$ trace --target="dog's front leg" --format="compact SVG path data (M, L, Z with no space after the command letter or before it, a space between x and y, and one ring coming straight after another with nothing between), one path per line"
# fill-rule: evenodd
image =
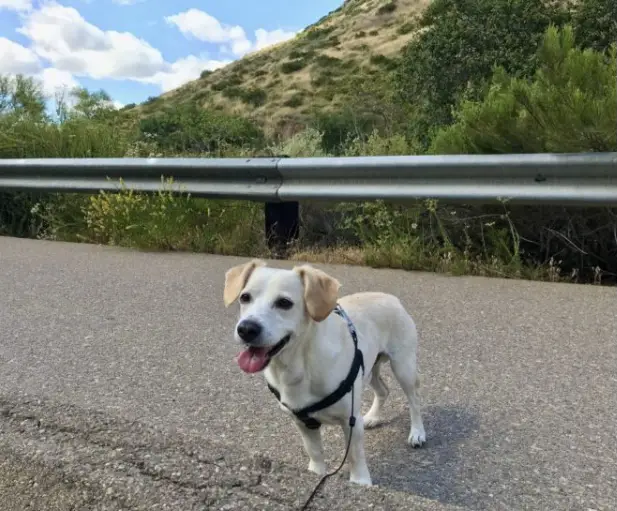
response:
M319 475L324 475L326 471L321 433L321 429L308 429L302 422L295 420L295 423L302 437L305 450L309 457L310 461L308 467L309 471L313 472Z
M351 443L349 449L348 459L350 464L350 482L358 484L371 486L372 482L369 470L366 461L364 447L364 422L362 416L358 414L353 430L347 422L342 425L345 435L346 447L349 440L349 436L351 433Z

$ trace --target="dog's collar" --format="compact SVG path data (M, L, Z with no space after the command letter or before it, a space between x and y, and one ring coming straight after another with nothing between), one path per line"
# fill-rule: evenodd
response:
M298 410L291 410L297 418L309 429L318 429L322 426L318 420L308 415L332 406L348 393L352 390L354 383L361 368L364 375L365 370L364 365L363 355L358 346L357 332L353 323L341 306L337 304L333 312L345 320L354 344L354 358L348 375L332 393L316 403ZM268 383L268 388L280 402L280 392ZM282 404L287 407L283 402Z

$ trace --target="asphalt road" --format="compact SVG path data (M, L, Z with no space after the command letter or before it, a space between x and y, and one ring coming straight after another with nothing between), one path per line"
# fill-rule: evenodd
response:
M241 259L187 254L149 254L105 247L0 238L0 510L136 509L294 509L308 494L318 478L306 472L307 459L295 430L264 385L263 376L245 376L233 361L236 350L231 334L236 311L222 306L223 272ZM424 415L429 444L421 450L411 450L405 443L409 425L406 404L388 369L384 372L393 392L387 407L389 423L367 433L367 457L376 487L367 490L349 487L345 471L326 483L311 509L518 510L613 510L617 508L617 294L614 288L444 276L362 268L319 265L341 280L344 292L383 290L397 294L417 321L420 335L420 365L424 378ZM343 443L338 430L326 427L325 442L330 470L341 460Z

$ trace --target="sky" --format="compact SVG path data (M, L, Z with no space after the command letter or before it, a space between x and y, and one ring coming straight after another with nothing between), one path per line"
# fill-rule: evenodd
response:
M141 102L197 78L203 70L219 68L251 52L293 37L296 33L342 4L341 0L148 0L0 0L0 76L21 74L36 77L49 97L65 87L82 86L92 91L104 89L118 106Z

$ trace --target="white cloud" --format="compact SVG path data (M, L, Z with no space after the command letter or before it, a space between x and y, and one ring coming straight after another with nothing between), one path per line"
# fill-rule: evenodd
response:
M192 9L165 18L166 23L175 26L187 37L193 37L201 41L220 45L220 49L231 54L227 60L216 60L202 56L190 55L171 62L166 61L158 49L131 33L102 29L84 19L75 8L58 4L55 0L43 1L38 9L32 9L31 0L0 0L0 6L20 11L22 26L16 31L30 39L29 48L0 36L0 73L16 74L20 73L40 78L46 93L52 95L64 87L71 88L77 86L79 77L88 77L96 79L108 78L154 84L166 91L176 88L191 80L197 79L204 70L215 70L248 53L291 38L295 33L282 30L269 31L262 29L255 31L255 39L251 42L242 26L224 24L203 11ZM112 0L123 5L143 0Z
M33 51L15 42L5 38L0 37L0 53L3 57L0 60L0 74L14 77L16 75L20 74L31 77L40 82L44 94L50 97L63 88L73 88L79 84L69 72L50 67L44 69L41 62Z
M116 4L125 6L128 5L132 5L146 0L112 0L112 2Z
M35 57L48 61L56 74L49 75L58 78L63 77L68 84L73 76L85 76L97 79L103 78L124 79L159 85L163 91L170 90L198 77L204 69L213 70L225 66L230 61L210 60L191 55L171 63L165 61L160 51L141 39L128 32L104 31L84 19L76 9L49 2L24 18L24 25L18 30L32 41L32 50L21 47ZM241 42L245 32L239 27L232 27L228 34L233 40ZM20 60L27 62L26 55L21 55Z
M224 44L221 48L224 51L228 51L237 56L242 56L252 51L259 50L294 37L296 33L279 29L271 31L260 29L255 31L255 42L250 42L243 27L226 25L207 13L198 9L192 8L186 11L165 18L166 22L177 27L186 37L193 37L204 42Z
M4 9L16 11L29 11L32 7L32 0L0 0L0 9Z
M214 70L226 66L230 61L209 60L190 55L190 56L180 59L171 64L168 69L143 80L145 82L159 85L164 92L168 91L178 87L190 81L197 79L204 70Z
M191 36L203 42L216 43L227 43L231 44L233 53L237 55L241 55L250 49L251 45L243 28L237 25L233 26L225 25L215 18L205 12L194 8L188 10L171 16L165 17L166 22L177 27L185 36Z
M1 36L0 39L0 55L3 55L0 59L0 74L8 74L12 75L17 74L31 75L37 73L42 67L40 60L32 50Z
M42 83L44 93L49 96L53 96L58 92L64 89L69 90L79 86L79 84L75 78L68 72L56 69L57 68L44 68L39 75L39 78Z
M160 51L145 41L128 32L104 31L86 21L76 9L49 2L25 18L24 25L17 31L31 39L33 51L40 57L50 62L53 67L79 76L88 76L94 78L137 79L149 77L165 68L166 64Z
M281 29L277 29L272 31L268 31L264 29L257 29L255 32L256 41L255 46L255 50L260 50L270 46L276 44L289 40L296 36L297 32L285 31Z

